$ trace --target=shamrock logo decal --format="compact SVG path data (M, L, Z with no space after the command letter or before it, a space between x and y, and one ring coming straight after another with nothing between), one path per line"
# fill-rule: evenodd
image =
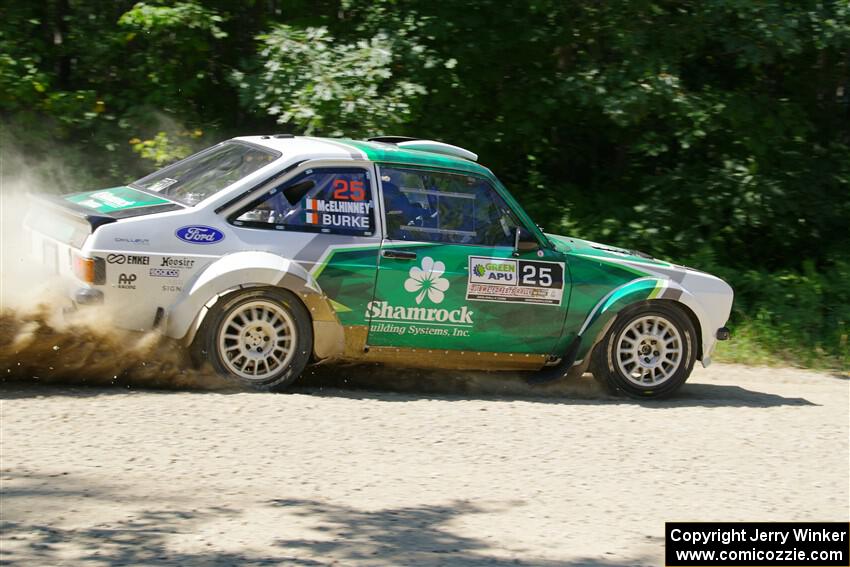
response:
M409 278L405 281L404 286L405 290L412 293L417 293L416 299L416 303L420 304L426 295L431 302L438 304L442 302L444 298L444 294L448 289L450 284L447 279L442 277L445 271L445 266L443 262L439 261L435 261L430 257L423 258L421 268L416 266L412 267L409 272Z

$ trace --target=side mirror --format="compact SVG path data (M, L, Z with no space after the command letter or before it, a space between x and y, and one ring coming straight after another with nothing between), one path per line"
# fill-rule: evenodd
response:
M536 238L526 230L521 227L517 227L515 234L515 242L514 251L517 252L533 251L539 248L539 244Z

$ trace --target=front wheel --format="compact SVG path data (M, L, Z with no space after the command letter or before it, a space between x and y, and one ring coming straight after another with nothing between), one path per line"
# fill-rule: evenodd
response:
M199 349L195 349L198 357L209 361L218 374L253 388L265 391L282 390L296 380L308 362L313 342L312 326L308 312L301 302L290 292L277 289L264 289L238 293L219 301L207 316L195 342Z
M628 309L621 314L594 351L591 370L595 378L610 389L635 398L664 397L670 395L686 381L692 371L696 358L696 332L689 318L677 308L660 303L656 304L650 303Z

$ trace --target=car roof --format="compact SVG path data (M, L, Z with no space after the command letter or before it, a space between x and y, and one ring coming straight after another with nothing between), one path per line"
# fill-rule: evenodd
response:
M474 161L451 155L418 149L400 147L395 144L376 141L365 141L340 138L330 138L284 135L271 135L267 136L247 136L234 139L263 146L281 152L287 161L300 161L306 159L340 159L365 160L382 163L443 168L492 177L490 170Z

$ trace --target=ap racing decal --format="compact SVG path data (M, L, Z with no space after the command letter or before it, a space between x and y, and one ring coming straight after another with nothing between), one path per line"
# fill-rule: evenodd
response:
M123 289L136 289L136 285L137 275L133 273L121 273L117 280L117 287Z
M561 306L564 284L564 263L552 262L469 256L469 276L466 300L553 305Z

